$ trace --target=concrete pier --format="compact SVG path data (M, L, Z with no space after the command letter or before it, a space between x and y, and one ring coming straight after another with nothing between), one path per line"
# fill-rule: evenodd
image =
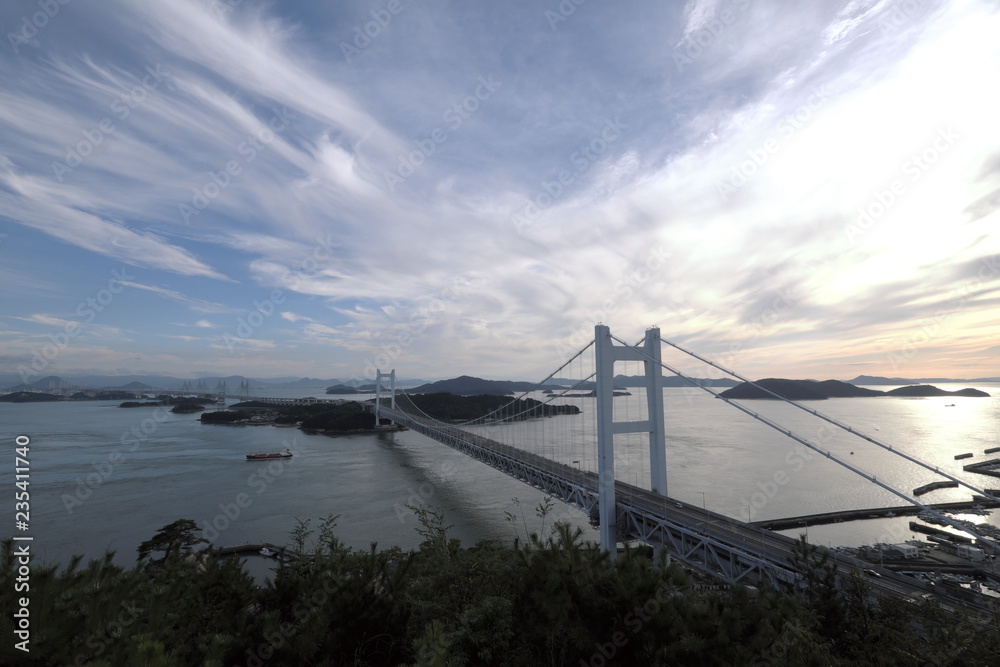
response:
M787 530L806 526L819 525L863 519L913 515L918 514L922 509L915 506L904 506L902 507L892 507L841 511L770 520L754 521L752 525L771 530ZM970 501L932 504L927 506L937 510L954 510L971 509L978 505L985 508L1000 507L999 503L981 497Z

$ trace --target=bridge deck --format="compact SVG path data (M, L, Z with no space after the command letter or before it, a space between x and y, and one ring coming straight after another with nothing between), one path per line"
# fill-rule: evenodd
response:
M777 584L795 585L800 576L792 568L795 540L781 534L616 480L616 510L619 539L639 539L651 544L664 546L674 555L688 564L732 582L741 580L753 572ZM381 407L382 415L515 477L588 512L597 505L597 474L539 456L462 429ZM869 586L878 594L910 599L934 590L925 582L893 572L843 554L816 547L827 554L843 579L860 569L878 572L880 577L868 579Z

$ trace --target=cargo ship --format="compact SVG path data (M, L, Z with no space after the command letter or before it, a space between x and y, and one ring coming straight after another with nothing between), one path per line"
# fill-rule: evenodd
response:
M276 459L289 458L293 455L287 447L284 451L275 453L268 453L246 454L246 460L269 460Z

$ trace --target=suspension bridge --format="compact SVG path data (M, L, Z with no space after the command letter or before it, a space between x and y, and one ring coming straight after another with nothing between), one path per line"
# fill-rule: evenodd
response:
M669 494L663 383L665 371L689 380L693 391L703 390L820 456L970 535L984 548L996 552L998 544L900 491L837 454L741 404L724 397L663 361L662 350L669 347L747 383L751 381L660 336L660 329L650 328L640 343L630 344L613 335L607 326L596 325L594 339L543 381L497 410L463 423L444 423L424 413L397 384L395 372L377 371L375 401L368 404L378 421L389 420L424 435L584 511L599 528L601 547L614 558L619 542L637 540L667 551L671 557L730 583L767 581L776 586L795 586L801 577L793 565L795 539L752 524L684 501ZM912 599L937 590L924 581L887 570L839 552L821 548L845 578L858 568L878 575L868 581L876 593ZM837 429L995 501L988 493L829 416L756 386L824 423L827 428ZM590 410L592 427L582 428L577 418L538 419L539 404L519 400L540 392L546 405L558 399L575 400L592 388L596 405ZM617 363L641 369L639 384L645 389L645 402L616 401L614 378ZM557 425L533 436L526 423L549 422ZM568 374L574 379L557 378Z

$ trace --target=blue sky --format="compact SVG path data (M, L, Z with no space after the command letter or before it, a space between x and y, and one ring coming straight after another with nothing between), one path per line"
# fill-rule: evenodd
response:
M647 325L750 376L848 378L858 375L971 377L1000 376L997 305L1000 294L1000 134L997 130L1000 12L994 2L894 2L870 0L794 4L733 0L493 3L422 0L350 3L175 0L170 2L17 0L0 7L5 40L0 55L0 371L31 370L33 378L62 373L144 373L363 378L377 365L407 376L541 378L584 343L599 320L625 339L638 339Z

